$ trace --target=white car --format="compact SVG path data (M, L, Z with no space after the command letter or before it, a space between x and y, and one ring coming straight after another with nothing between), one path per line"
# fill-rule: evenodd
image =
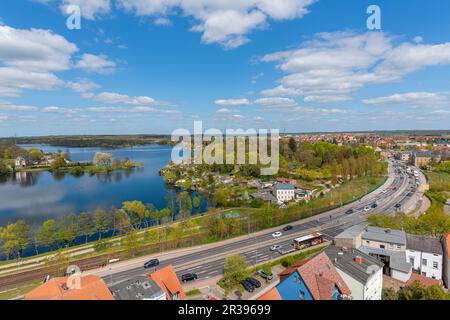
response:
M366 206L364 209L365 212L367 212L371 210L370 206Z
M283 247L280 245L274 245L272 246L271 246L270 250L272 251L276 251L280 249L281 248Z
M282 236L282 233L278 231L278 232L273 233L272 236L273 238L277 238Z

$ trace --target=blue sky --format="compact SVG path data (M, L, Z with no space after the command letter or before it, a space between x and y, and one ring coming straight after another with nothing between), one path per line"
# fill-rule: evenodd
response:
M450 129L450 2L443 0L425 1L305 0L90 0L19 0L0 3L0 136L64 134L103 134L168 133L177 128L192 129L194 120L203 120L204 128L264 128L292 132L404 129ZM371 31L366 28L367 6L375 4L381 8L382 31ZM70 4L80 5L82 15L80 31L66 28L66 7Z

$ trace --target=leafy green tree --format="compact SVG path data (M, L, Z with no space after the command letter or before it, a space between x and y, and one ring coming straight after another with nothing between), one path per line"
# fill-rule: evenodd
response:
M100 241L102 233L104 233L108 231L109 223L108 218L105 211L102 209L97 209L94 213L93 223L93 227L96 233L97 231L99 238Z
M1 229L0 230L0 238L2 245L3 252L4 252L7 258L8 259L13 256L18 252L18 245L19 247L18 241L15 236L14 229L14 224L8 224L5 228Z
M111 154L102 152L98 152L94 155L93 162L96 165L106 166L110 166L111 165L113 161L113 157Z
M0 176L3 176L8 174L9 173L9 169L3 160L0 159Z
M123 210L129 215L132 222L135 227L135 228L139 228L143 221L146 225L146 222L149 217L150 213L146 206L141 202L139 201L126 201L128 202L123 202L122 206L122 210Z
M180 192L177 196L177 200L179 208L180 217L183 219L190 217L191 212L192 208L192 203L190 195L188 192L184 191L185 192Z
M79 227L79 235L86 237L85 238L85 243L87 243L88 239L88 237L92 235L94 232L94 226L93 217L92 213L88 212L84 212L79 215L78 221Z
M13 233L14 231L14 236L17 241L17 246L19 257L22 257L23 251L25 249L29 246L30 242L30 229L25 220L21 219L14 224Z
M5 148L3 152L3 158L4 160L8 160L12 159L12 154L10 150L11 149Z
M133 229L130 217L129 216L125 210L112 208L111 211L111 217L113 229L113 234L117 231L120 233L126 233Z
M78 233L78 217L74 214L69 214L69 215L61 217L59 222L58 225L58 229L57 233L58 237L58 241L66 246L68 246L74 242Z
M244 257L240 255L233 255L225 258L224 271L224 279L230 286L235 285L247 277L249 265Z
M35 236L35 242L36 252L38 247L43 246L48 247L52 246L56 243L57 239L57 230L56 221L52 219L49 219L44 222L40 228L36 231Z
M166 208L163 209L159 211L161 219L162 219L163 223L169 221L171 214L170 209Z
M65 168L67 165L65 158L61 156L57 156L52 160L54 160L50 165L51 169L53 170L57 170L63 168Z

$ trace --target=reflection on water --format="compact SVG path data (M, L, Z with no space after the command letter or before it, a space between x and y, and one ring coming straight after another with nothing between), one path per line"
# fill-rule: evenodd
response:
M24 218L31 224L36 225L49 218L54 218L74 212L92 211L100 207L108 211L112 206L120 207L123 201L139 200L145 203L152 203L158 210L167 206L167 195L174 191L168 189L158 172L160 168L166 166L170 158L171 148L167 146L148 145L148 146L105 151L112 153L115 158L122 159L127 157L136 162L142 162L145 166L137 168L93 175L88 173L75 177L69 173L33 172L21 172L8 177L3 177L0 181L0 226ZM102 149L94 148L69 148L69 152L73 161L91 161L95 153ZM40 145L29 145L23 147L33 147L41 149L45 152L55 152L59 149L67 149ZM201 205L200 212L204 212L208 205L206 199L201 199Z

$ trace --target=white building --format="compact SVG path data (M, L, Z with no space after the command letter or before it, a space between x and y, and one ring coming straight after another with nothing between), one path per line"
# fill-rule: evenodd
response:
M354 248L349 248L333 246L330 246L325 249L325 252L349 288L350 289L353 300L381 300L382 296L383 276L383 268L384 264L378 260Z
M293 185L284 183L279 183L275 184L274 189L275 196L280 203L288 202L294 200L295 198L295 188Z
M25 168L27 165L27 163L25 159L24 158L19 156L15 160L15 168Z
M442 280L443 266L443 250L439 239L435 238L418 236L407 234L406 259L412 265L412 269L423 276L438 280Z
M338 245L348 246L352 246L384 263L383 273L393 278L403 282L407 282L412 274L412 265L407 261L406 254L406 234L404 231L360 225L356 225L346 230L342 233L336 236L335 240Z

